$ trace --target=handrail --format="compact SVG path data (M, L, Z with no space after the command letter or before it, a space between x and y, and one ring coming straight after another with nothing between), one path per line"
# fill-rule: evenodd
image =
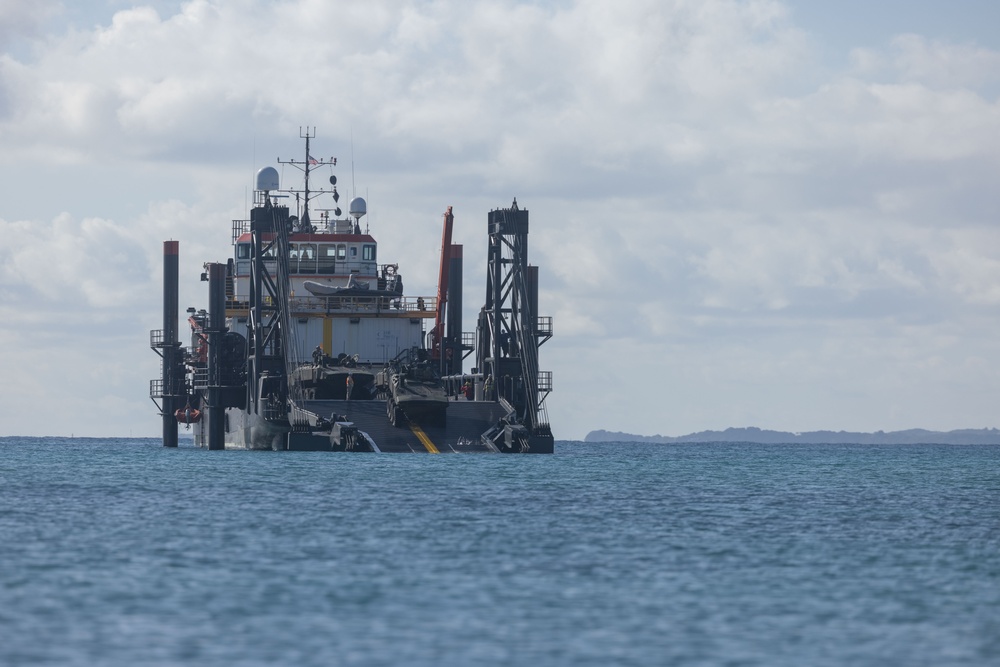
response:
M381 265L377 265L375 261L360 259L306 259L290 258L289 274L291 278L311 280L318 276L322 278L345 278L352 275L361 280L368 281L378 281L381 276ZM234 266L236 278L246 278L250 276L252 259L247 258L236 259ZM267 269L273 272L276 268L276 260L272 257L264 259L264 263Z
M250 233L251 229L251 221L248 219L242 219L240 220L232 220L232 242L234 245L243 234Z
M207 368L194 368L192 375L192 383L195 388L207 388L209 385L209 376Z
M167 342L165 339L165 333L163 329L154 329L150 331L150 348L156 348L172 346L179 346L181 345L179 341Z
M167 393L167 387L162 378L155 378L150 381L150 398L162 398L166 396L183 396L186 392L185 384L183 379L177 379L173 381L173 393Z
M552 371L538 371L538 391L547 393L552 391Z
M434 318L436 306L436 297L335 296L324 297L316 296L296 296L289 299L290 313L339 314L359 314L386 313L404 315L413 317ZM249 310L249 302L245 300L236 300L228 299L226 303L227 310Z

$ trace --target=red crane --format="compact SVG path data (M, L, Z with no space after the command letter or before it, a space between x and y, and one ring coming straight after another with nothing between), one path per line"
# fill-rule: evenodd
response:
M439 361L442 356L441 350L444 333L444 319L447 300L453 221L452 207L448 206L443 216L443 226L436 311L435 324L431 334L432 344L432 358Z

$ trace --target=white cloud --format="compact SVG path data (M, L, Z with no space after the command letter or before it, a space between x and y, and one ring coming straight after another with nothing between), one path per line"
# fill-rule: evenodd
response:
M906 83L916 83L940 90L971 88L978 88L1000 82L1000 53L972 43L956 44L913 34L903 34L894 38L889 50L857 49L850 53L859 75L867 79L885 77Z
M57 7L49 3L41 3L30 0L7 0L0 7L0 47L3 51L7 51L15 40L36 37L43 23L57 11Z
M380 257L401 259L409 288L433 290L441 210L453 203L466 251L467 313L481 295L486 211L517 198L532 213L531 259L542 267L542 313L555 315L556 338L542 349L542 366L556 371L550 411L558 437L581 437L592 428L667 433L750 424L779 428L950 428L989 425L988 397L1000 400L1000 384L972 368L997 361L989 309L1000 302L996 183L1000 135L996 50L919 35L898 36L880 48L853 51L849 68L831 73L780 1L737 0L528 3L511 0L341 3L311 1L194 0L181 5L145 3L36 39L32 49L0 55L0 173L9 202L0 218L0 290L4 294L2 340L13 346L21 330L44 327L48 333L26 354L3 351L3 364L32 391L54 391L30 370L34 358L46 356L45 375L63 369L84 380L67 383L61 399L78 432L100 433L106 425L86 421L96 402L131 401L157 369L143 330L158 326L161 241L181 239L183 306L205 300L195 277L202 261L226 258L230 219L241 216L252 169L301 150L296 141L300 125L319 125L318 151L339 156L343 185L353 140L359 188L370 195L372 228L381 240ZM49 20L20 3L0 18L37 28ZM131 404L130 427L156 433L152 405ZM112 330L136 345L116 352L102 342Z

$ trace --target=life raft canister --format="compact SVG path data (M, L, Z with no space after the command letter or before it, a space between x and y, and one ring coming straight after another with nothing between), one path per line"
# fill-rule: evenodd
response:
M179 423L188 424L199 422L201 417L201 411L197 409L188 407L176 410L174 414L176 419Z

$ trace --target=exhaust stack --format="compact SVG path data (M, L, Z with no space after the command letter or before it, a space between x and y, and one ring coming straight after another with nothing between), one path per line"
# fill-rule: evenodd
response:
M178 423L174 412L181 406L179 401L182 397L179 393L184 383L184 374L180 358L181 352L178 339L179 241L164 241L162 363L162 403L163 447L178 447Z

